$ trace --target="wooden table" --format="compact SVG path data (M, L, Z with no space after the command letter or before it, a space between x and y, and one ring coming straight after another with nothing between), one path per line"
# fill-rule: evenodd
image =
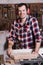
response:
M26 60L20 61L21 65L25 64L29 64L32 65L36 63L39 65L41 65L42 62L43 64L43 58L39 55L40 56L36 59Z

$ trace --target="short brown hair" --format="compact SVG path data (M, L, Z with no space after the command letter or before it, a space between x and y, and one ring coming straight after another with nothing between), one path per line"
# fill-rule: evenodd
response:
M28 9L27 4L23 3L19 3L18 6L19 7L20 7L24 5L26 8L27 10L27 7Z

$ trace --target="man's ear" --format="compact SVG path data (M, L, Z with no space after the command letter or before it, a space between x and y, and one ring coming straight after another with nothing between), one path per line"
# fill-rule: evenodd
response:
M28 7L27 12L28 16L30 13L30 9Z

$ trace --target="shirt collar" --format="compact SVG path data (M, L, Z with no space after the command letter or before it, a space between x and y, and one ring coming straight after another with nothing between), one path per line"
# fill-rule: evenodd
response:
M21 21L19 17L18 21L19 25L23 27L24 25L25 27L26 22L27 23L29 16L28 14L26 17L26 19L23 25L21 25L20 23Z

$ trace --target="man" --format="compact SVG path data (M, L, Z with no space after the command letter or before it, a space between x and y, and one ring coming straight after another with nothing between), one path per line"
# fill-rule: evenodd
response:
M19 4L18 5L18 13L19 19L15 20L13 24L12 23L12 27L10 33L10 38L8 40L8 54L10 55L12 51L12 46L14 45L15 39L16 38L17 38L22 42L22 46L25 48L31 48L33 46L31 46L33 42L33 38L32 29L35 37L35 50L33 51L34 55L36 53L38 53L41 43L41 37L39 28L37 19L36 18L29 15L27 15L27 8L26 4L22 3L21 3Z

